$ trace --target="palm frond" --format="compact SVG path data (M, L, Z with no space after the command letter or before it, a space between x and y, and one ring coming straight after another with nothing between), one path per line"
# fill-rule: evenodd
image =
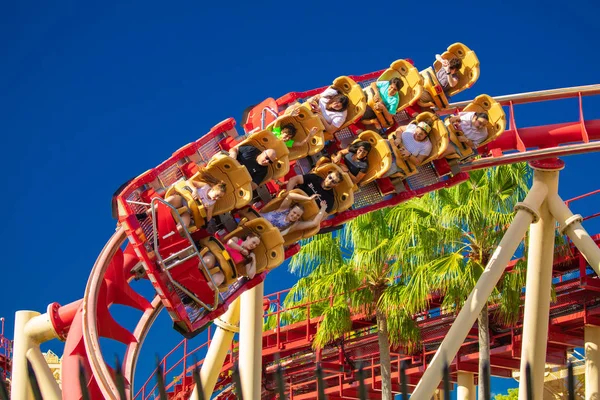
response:
M334 237L330 232L329 234L318 235L314 237L309 241L303 245L298 253L292 257L289 266L290 272L302 276L307 275L311 272L318 266L329 271L333 271L344 262L339 239Z
M317 332L313 340L313 349L320 349L350 331L352 326L350 308L344 303L339 303L327 309L323 315L323 319L319 325Z
M411 316L405 310L399 309L386 313L388 332L388 338L391 345L395 347L402 345L408 354L413 353L418 347L421 341L420 330L417 324Z

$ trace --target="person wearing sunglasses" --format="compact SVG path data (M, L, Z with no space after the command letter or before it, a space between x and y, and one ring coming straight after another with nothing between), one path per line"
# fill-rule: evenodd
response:
M458 140L474 150L488 137L488 133L487 126L489 122L489 117L487 113L483 112L460 112L458 115L450 116L449 120L457 130L461 131L464 134L457 137ZM454 145L451 141L452 146L447 148L443 155L446 157L454 155L456 152Z
M320 199L326 203L326 207L325 211L329 213L332 211L335 204L335 194L333 189L342 182L343 178L341 174L337 171L331 171L323 180L319 175L311 173L303 175L297 175L291 178L287 183L286 190L289 191L297 187L303 191L309 196L318 195Z
M236 145L229 151L229 155L233 158L238 160L248 171L252 179L252 186L254 190L262 183L268 172L269 165L277 161L276 155L276 151L272 149L267 149L263 151L251 145Z

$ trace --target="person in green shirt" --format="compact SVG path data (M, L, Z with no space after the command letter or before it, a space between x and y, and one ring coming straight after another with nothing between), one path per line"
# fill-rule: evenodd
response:
M365 91L368 100L373 100L374 104L374 109L382 113L386 120L393 124L393 117L397 111L399 103L399 92L403 85L403 81L396 77L386 81L379 81L371 83ZM378 130L382 129L381 123L379 122L373 109L368 105L362 117L361 121L365 128Z
M284 142L288 148L299 147L303 146L318 132L318 128L316 127L311 128L308 135L301 141L295 141L294 138L297 132L297 128L293 124L289 123L282 126L277 126L273 127L272 131L275 137L276 137Z

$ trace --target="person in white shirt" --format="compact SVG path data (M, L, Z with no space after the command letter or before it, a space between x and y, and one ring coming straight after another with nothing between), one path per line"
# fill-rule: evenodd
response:
M433 146L429 138L429 135L432 129L433 122L429 120L417 122L413 122L404 127L400 127L393 133L388 136L388 144L392 147L398 148L401 155L405 160L410 162L415 165L420 165L430 155ZM392 165L384 177L389 177L401 171L396 162L396 157L392 151Z
M460 142L465 144L475 150L481 143L487 139L488 135L487 126L489 122L489 117L487 113L483 112L461 112L457 115L449 117L449 121L453 124L455 128L464 134L457 137ZM445 158L446 157L456 154L456 149L454 145L448 147L444 154Z
M313 112L317 113L327 132L333 134L346 122L347 114L347 109L349 104L349 100L347 96L338 92L335 88L330 87L321 93L307 100L310 105Z

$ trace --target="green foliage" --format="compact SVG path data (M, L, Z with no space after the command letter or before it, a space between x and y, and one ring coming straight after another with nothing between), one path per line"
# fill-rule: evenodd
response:
M400 256L398 262L407 271L412 272L408 281L408 308L412 313L427 309L429 292L436 291L445 296L441 307L447 310L460 308L475 285L512 219L514 206L526 196L529 173L524 163L472 172L468 181L461 185L439 191L399 206L393 212L394 218L391 223L400 224L398 215L403 217L415 225L394 240L399 244L397 251ZM503 323L510 325L518 320L521 288L524 281L524 269L519 264L516 274L507 274L490 300L499 304L499 315ZM402 253L399 246L406 246Z
M322 348L329 343L340 337L351 329L351 314L348 305L342 302L338 302L331 307L329 307L323 312L323 317L313 341L313 348L317 349Z
M502 394L498 394L494 396L494 400L518 400L519 389L517 388L510 388L512 389L508 389L508 391L506 395Z
M346 315L362 314L374 317L379 306L390 326L388 338L393 345L404 345L408 349L412 349L419 339L418 330L411 316L403 307L404 300L397 296L398 291L392 290L398 286L394 279L394 267L397 257L390 247L397 233L390 226L388 222L389 210L381 210L360 216L348 223L341 231L317 236L303 244L299 253L290 261L290 271L302 276L291 290L284 302L285 309L293 308L293 312L287 313L288 323L307 319L310 307L310 318L322 316L314 343L315 347L322 347L350 331L351 327L350 320L344 320ZM331 299L335 299L335 304L330 308ZM308 307L303 304L317 301ZM272 321L268 321L267 326L272 326ZM321 299L329 299L324 301L317 302Z

